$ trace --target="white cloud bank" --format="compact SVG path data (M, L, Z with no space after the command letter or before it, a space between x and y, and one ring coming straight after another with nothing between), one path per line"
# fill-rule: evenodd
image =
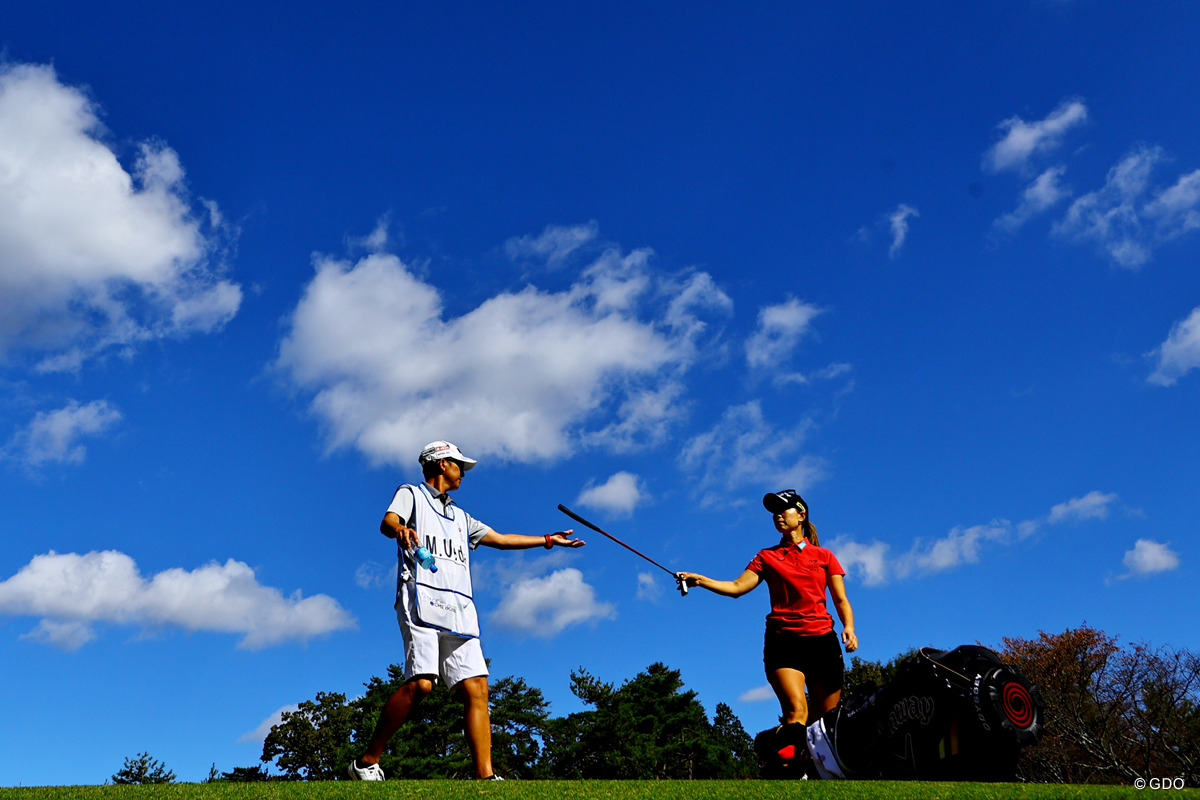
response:
M178 155L160 141L143 142L129 171L105 142L97 105L80 89L63 85L50 65L0 64L0 362L25 352L42 358L36 367L42 371L73 371L88 359L108 351L124 352L147 340L218 330L237 313L242 297L240 286L223 278L220 251L231 235L214 204L191 202Z
M1136 271L1151 260L1156 247L1200 228L1200 169L1181 175L1169 186L1156 185L1151 181L1154 170L1168 158L1160 147L1145 145L1135 147L1110 168L1102 187L1077 197L1051 228L1057 237L1093 245L1118 267ZM1000 124L1006 135L984 154L983 169L990 172L1014 170L1026 176L1033 172L1038 158L1059 147L1065 134L1087 120L1087 107L1081 99L1067 100L1043 120L1028 123L1016 116ZM1024 189L1016 209L994 221L994 229L1011 233L1073 195L1062 180L1067 168L1061 164L1044 168Z
M8 458L19 461L31 467L39 467L49 463L80 464L86 459L86 447L80 442L84 437L99 435L109 430L121 420L122 416L118 410L102 400L82 405L72 399L65 407L52 411L38 413L26 428L18 432L0 454Z
M1118 500L1116 494L1093 491L1085 495L1056 505L1043 517L1022 522L1016 525L1006 520L995 520L986 524L967 527L956 527L943 537L932 541L917 539L906 553L893 554L890 543L874 540L868 543L859 542L850 536L833 537L828 544L848 573L859 577L865 585L881 585L891 581L953 569L968 563L978 563L987 547L1006 544L1027 538L1045 525L1058 525L1070 522L1107 519L1112 505Z
M291 385L312 397L311 410L326 428L329 448L356 447L374 463L412 464L421 445L435 437L459 441L473 453L524 462L561 458L586 445L619 450L660 441L679 415L683 376L702 356L707 314L728 314L732 303L705 272L668 276L651 268L652 252L639 249L628 254L608 245L569 288L555 293L531 286L492 297L458 317L447 316L440 291L395 256L378 251L353 263L323 256L315 258L316 273L290 319L275 366ZM556 228L512 246L514 250L551 257L595 236L594 227L585 226L571 237Z
M551 638L571 626L614 618L617 612L612 604L597 602L594 588L585 582L580 571L573 568L564 568L542 577L533 576L521 578L509 586L503 598L488 618L494 625L526 635L541 638Z
M44 617L28 637L65 649L77 649L94 638L93 624L108 623L149 628L174 627L186 630L243 634L239 648L258 649L294 640L305 641L317 636L356 627L354 618L333 599L323 594L304 598L297 592L285 598L279 590L259 584L252 568L241 562L211 563L194 570L168 569L146 580L131 557L116 551L59 554L52 551L35 557L15 575L0 583L0 615Z

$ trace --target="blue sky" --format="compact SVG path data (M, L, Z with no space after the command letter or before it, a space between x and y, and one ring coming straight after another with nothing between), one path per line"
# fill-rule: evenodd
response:
M0 785L100 783L143 750L188 780L258 762L263 724L321 690L351 694L403 656L390 604L395 549L376 530L396 484L418 478L416 454L426 440L450 438L480 462L458 493L462 506L500 531L541 534L566 527L563 502L668 566L732 579L775 534L758 501L766 490L799 489L823 539L845 563L863 658L887 659L913 646L999 642L1088 623L1129 642L1195 647L1197 401L1200 396L1200 108L1194 84L1200 9L1189 3L1077 2L764 4L482 6L78 3L47 2L7 7L0 31L0 392L0 644L8 697ZM766 590L732 601L699 591L680 599L666 575L596 534L581 551L478 552L475 579L494 675L519 675L545 692L556 715L578 709L567 675L579 666L617 683L659 660L679 670L707 708L728 702L752 733L774 722L759 655Z

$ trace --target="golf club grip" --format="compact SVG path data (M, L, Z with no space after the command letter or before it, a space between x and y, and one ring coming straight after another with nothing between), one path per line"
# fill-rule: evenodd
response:
M597 526L581 517L560 503L557 509L583 525L607 536L608 534Z

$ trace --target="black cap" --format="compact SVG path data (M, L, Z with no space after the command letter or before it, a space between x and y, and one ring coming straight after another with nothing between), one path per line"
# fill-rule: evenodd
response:
M763 500L763 505L770 513L775 514L781 513L788 508L794 507L802 509L807 513L809 508L803 498L794 490L788 489L764 495Z

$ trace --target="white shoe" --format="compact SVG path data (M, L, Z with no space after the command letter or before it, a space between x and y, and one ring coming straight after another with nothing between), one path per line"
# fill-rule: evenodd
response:
M360 767L357 758L350 763L348 771L349 776L352 780L369 781L385 781L385 776L382 769L377 763Z

